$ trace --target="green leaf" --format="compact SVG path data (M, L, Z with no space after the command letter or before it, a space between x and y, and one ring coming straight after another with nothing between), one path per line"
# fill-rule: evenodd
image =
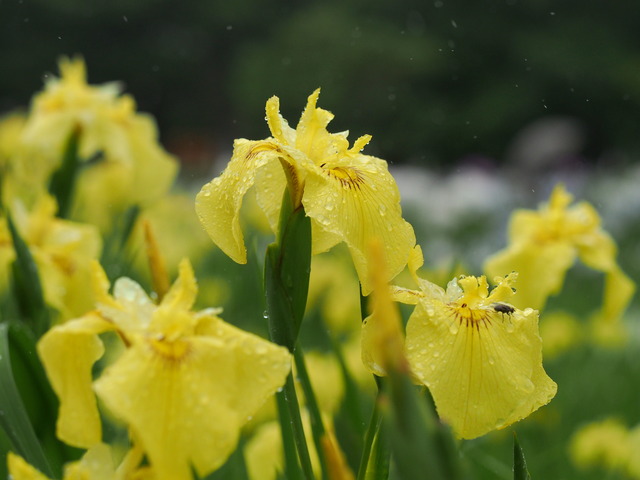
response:
M284 192L276 241L267 247L265 262L265 290L267 315L271 340L286 347L293 353L296 346L298 334L305 312L308 291L311 255L311 227L310 220L306 215L302 206L294 210L289 192ZM299 406L292 376L288 375L283 391L277 394L283 440L286 449L288 435L292 435L303 475L306 480L313 480L313 474L305 436L302 426ZM293 460L285 455L287 474L294 469ZM287 414L283 413L286 405Z
M519 443L517 435L514 430L513 437L514 435L514 458L513 462L514 480L531 480L531 476L527 469L525 457L522 449Z
M61 218L68 218L72 203L75 184L79 162L78 151L78 147L80 132L78 129L74 129L68 138L61 165L57 171L52 175L49 185L49 192L56 198L58 205L58 216Z
M235 451L230 456L222 467L207 476L205 480L225 480L229 479L238 480L249 480L248 474L243 452L244 450L244 439L241 438ZM198 478L196 474L193 478Z
M29 249L17 230L11 216L7 214L7 223L12 239L16 257L12 265L13 282L19 307L22 313L30 322L30 327L38 338L48 329L50 323L49 312L46 304L37 266Z
M309 281L311 256L311 224L302 207L293 210L289 194L285 190L281 210L279 229L276 242L268 246L265 261L265 282L266 304L272 338L277 343L286 347L293 352L306 307Z
M7 323L1 323L0 329L0 425L11 442L14 451L23 457L26 461L49 477L53 477L51 469L31 424L16 385L11 366L8 335L9 328Z
M390 454L386 430L382 428L381 402L385 396L382 394L381 383L383 380L379 377L375 377L378 388L378 392L367 430L364 437L364 442L357 479L358 480L385 480L389 477Z
M296 368L296 373L304 394L305 401L310 420L313 440L322 470L322 478L327 479L327 464L322 443L322 439L326 434L321 413L309 376L301 347L298 344L294 351L294 357Z
M108 278L113 279L123 276L128 275L133 263L133 255L125 250L135 228L136 223L139 217L141 209L138 205L133 205L116 218L113 223L114 227L104 241L104 246L100 261L107 274Z

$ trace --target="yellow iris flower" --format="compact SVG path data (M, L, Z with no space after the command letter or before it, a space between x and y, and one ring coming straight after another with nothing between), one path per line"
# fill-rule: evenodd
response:
M620 317L631 299L635 288L634 284L622 271L616 261L616 246L612 238L602 229L599 215L589 203L583 202L570 206L573 197L559 184L553 191L548 203L542 205L538 211L518 210L513 214L509 229L509 247L486 260L485 271L490 278L505 275L512 271L518 271L521 276L517 293L511 302L521 308L528 307L542 309L550 295L557 294L562 288L566 272L578 258L586 265L606 274L603 304L601 318L608 321L615 321Z
M517 274L513 273L502 279L490 293L485 277L461 276L449 282L446 290L426 280L418 278L415 273L423 262L421 250L417 246L409 262L409 268L420 288L418 291L396 287L393 293L396 300L417 305L407 323L405 344L407 359L416 378L430 389L440 416L451 425L455 433L462 438L470 439L507 426L527 416L554 397L558 386L546 375L542 364L542 342L538 332L538 312L530 308L520 310L510 303Z
M191 479L191 464L201 477L222 465L237 444L240 428L268 397L283 385L290 368L290 355L287 350L223 322L214 308L192 313L197 287L190 263L184 259L180 266L179 277L158 305L154 304L138 284L127 278L119 279L115 284L113 297L107 293L109 284L103 271L95 263L94 281L97 286L97 311L52 329L39 341L38 350L53 388L61 401L56 434L67 444L87 448L101 440L100 421L94 392L109 410L128 425L134 438L139 441L159 479L174 480ZM98 334L114 330L127 347L120 357L105 369L96 381L92 381L92 366L103 355L104 347Z
M102 239L97 229L91 225L60 219L55 216L57 208L55 200L49 196L42 196L29 212L21 203L15 202L12 214L17 228L29 248L37 266L46 302L51 306L58 310L63 320L84 314L93 307L93 298L88 287L90 275L88 266L91 260L97 259L102 249ZM8 271L8 264L16 257L3 220L0 229L0 264L5 276ZM0 286L8 280L0 275Z
M59 63L61 78L53 77L47 80L43 91L35 96L20 139L26 150L22 155L27 162L36 157L40 163L34 171L51 173L58 166L67 141L72 132L77 131L79 135L78 151L81 159L87 160L101 152L104 156L104 162L99 162L82 172L78 185L83 185L86 177L93 182L94 189L99 181L96 174L109 184L111 188L104 188L100 202L95 202L95 189L89 192L81 191L75 205L81 213L88 209L87 215L79 217L90 220L95 213L97 203L113 210L115 205L139 203L158 198L167 191L173 182L178 168L176 160L159 145L156 124L151 116L136 112L135 100L129 95L121 95L121 88L116 82L98 86L88 84L85 64L81 58L70 59L62 58ZM46 158L46 165L41 161L42 157Z
M590 423L581 427L574 434L570 443L570 452L573 462L582 469L597 467L605 467L608 473L619 472L624 472L626 478L640 479L640 426L629 428L618 419L608 418L601 421Z
M267 121L273 137L261 141L235 140L233 157L222 174L203 187L196 199L196 210L204 227L214 242L236 262L246 263L246 250L240 224L240 208L246 192L255 185L257 202L265 213L273 230L277 229L281 200L288 183L295 208L302 204L312 223L313 254L326 251L340 242L345 242L349 248L365 295L371 291L366 256L367 241L377 236L383 243L390 275L395 276L403 269L415 240L413 229L401 216L399 192L385 161L360 153L371 137L367 135L360 137L350 149L346 132L331 134L325 129L334 115L316 106L319 94L317 89L309 98L296 129L291 128L279 112L279 98L271 97L266 104Z

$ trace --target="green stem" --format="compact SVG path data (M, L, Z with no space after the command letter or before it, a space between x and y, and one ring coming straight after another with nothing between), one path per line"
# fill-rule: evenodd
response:
M311 224L301 204L294 209L290 194L285 190L280 213L279 227L276 237L276 242L268 246L265 259L265 284L266 306L270 337L272 341L287 348L294 354L298 334L305 311L309 280L311 253ZM303 476L307 480L313 480L310 458L301 418L300 411L292 375L287 378L282 394L278 398L284 397L289 415L289 423L281 414L280 421L284 442L289 429L294 438ZM292 467L292 462L288 461L288 467Z
M37 266L28 246L18 231L10 215L6 214L7 223L12 239L16 257L12 265L13 282L18 306L24 318L28 319L30 327L38 339L48 329L50 321L49 311L45 302L43 290Z
M68 218L72 203L76 177L79 163L78 148L80 133L79 129L74 129L71 133L68 138L63 156L62 162L58 170L54 172L50 180L49 187L50 193L56 198L58 205L58 216L61 218Z
M307 444L306 438L303 427L293 376L289 373L282 392L287 408L291 427L303 475L306 480L313 480L314 476ZM281 418L281 429L285 426Z
M294 480L302 480L302 474L298 460L297 447L292 428L285 428L292 424L291 418L283 389L276 394L277 408L281 426L281 435L282 439L285 465L285 475L287 479Z
M322 444L322 439L326 434L320 410L311 383L306 366L302 350L298 344L294 351L294 357L297 375L305 397L307 410L309 412L312 434L314 442L322 470L322 478L327 479L326 461Z

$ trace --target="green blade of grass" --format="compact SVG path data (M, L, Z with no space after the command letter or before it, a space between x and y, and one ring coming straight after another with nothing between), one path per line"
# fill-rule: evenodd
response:
M50 321L48 309L44 299L44 294L37 266L28 246L19 233L10 215L6 214L7 223L12 239L16 257L12 265L13 282L18 305L24 318L28 319L30 328L38 338L47 330Z
M514 480L531 480L531 476L528 471L524 454L518 440L517 434L514 431L514 452L513 450L514 457L513 462Z
M0 425L11 442L13 449L29 463L49 477L53 477L51 469L29 419L15 382L11 366L8 335L9 328L7 323L1 323L0 328L0 413Z
M51 177L49 185L49 191L56 199L58 206L58 211L57 215L61 218L67 218L69 214L72 204L76 178L79 164L78 147L80 131L76 129L71 132L68 138L60 167L54 173Z

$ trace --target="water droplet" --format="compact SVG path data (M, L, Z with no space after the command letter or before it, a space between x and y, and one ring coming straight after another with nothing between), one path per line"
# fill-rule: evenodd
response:
M494 365L495 363L495 359L493 357L489 357L488 362L490 365Z
M263 313L263 317L264 319L268 319L269 318L268 313L266 310Z
M380 216L385 216L386 214L386 209L387 209L385 205L384 204L380 204L379 207L379 212Z
M450 333L453 334L457 334L459 330L459 326L457 322L452 322L449 328Z
M128 22L128 20L127 16L123 16L122 19L123 17L124 22Z

